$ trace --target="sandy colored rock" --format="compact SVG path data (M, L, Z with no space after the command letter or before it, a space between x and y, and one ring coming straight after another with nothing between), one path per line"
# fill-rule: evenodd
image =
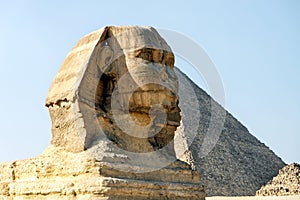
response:
M0 199L116 199L205 199L204 187L200 185L200 174L191 165L178 159L174 146L175 132L181 121L180 110L178 106L178 80L174 70L174 56L171 49L153 27L124 26L126 27L106 27L83 37L75 46L68 55L53 82L46 100L52 122L52 135L51 146L41 155L35 158L0 164Z
M226 196L208 197L205 199L209 200L299 200L300 198L300 196L299 195L295 195L293 196L240 196L230 197Z
M106 199L110 195L109 199L169 199L203 199L205 195L201 184L205 184L208 195L254 195L257 190L275 176L285 163L246 129L243 125L179 70L174 67L174 56L170 48L152 27L106 27L85 36L77 43L68 55L54 80L47 96L46 105L49 109L52 122L52 144L44 154L36 158L20 161L5 163L0 165L0 199ZM225 123L218 141L208 155L203 156L204 147L203 143L210 125L214 126L219 121L213 121L211 116L221 116L220 113L226 113ZM126 135L122 125L128 122L129 117L138 126L134 127ZM197 131L188 128L196 125L190 123L197 112L200 112ZM117 80L122 83L118 89L118 93L114 93ZM196 95L195 99L190 94L190 86ZM112 101L112 95L118 95L117 102ZM178 87L185 92L177 94ZM191 135L196 135L191 144ZM145 81L151 82L151 84L141 84ZM140 70L136 70L135 66L141 66ZM181 113L179 108L186 111ZM212 104L216 109L212 111ZM116 121L114 116L118 116Z
M282 168L279 172L277 176L276 176L264 186L261 187L256 193L257 196L279 196L296 195L300 195L300 165L296 163L292 163L292 164L286 166Z
M182 163L181 169L174 166L169 166L158 171L146 173L129 173L119 172L99 162L90 154L86 151L79 153L66 152L61 148L49 146L43 154L35 158L7 163L1 165L1 170L0 199L102 199L182 199L196 199L201 198L202 193L197 192L200 187L196 184L199 180L198 174L190 170L187 164ZM190 183L191 179L195 183Z
M153 28L149 27L107 27L83 37L67 56L51 87L45 104L49 109L52 122L52 139L51 143L55 146L63 147L68 151L79 152L92 147L95 140L107 136L123 149L139 152L148 152L164 146L173 140L176 127L180 125L180 117L178 105L178 81L174 71L174 56L170 48L167 44ZM129 125L131 118L135 118L142 126ZM125 124L128 134L123 134L124 130L120 123ZM156 110L155 116L151 117L151 112ZM158 118L164 118L166 114L166 123ZM102 131L107 135L100 135ZM155 109L155 105L161 106ZM112 121L117 117L118 121ZM136 146L133 144L141 144Z

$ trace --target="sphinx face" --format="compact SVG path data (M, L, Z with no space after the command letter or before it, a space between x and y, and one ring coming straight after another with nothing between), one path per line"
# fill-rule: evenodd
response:
M149 28L139 29L130 28L130 30L112 27L106 33L105 39L101 44L97 61L98 68L102 72L97 91L96 98L96 108L98 108L99 123L102 129L110 139L120 147L126 150L136 152L147 152L162 148L173 141L175 129L180 125L180 110L178 106L178 81L173 69L174 65L174 56L170 48L154 29Z

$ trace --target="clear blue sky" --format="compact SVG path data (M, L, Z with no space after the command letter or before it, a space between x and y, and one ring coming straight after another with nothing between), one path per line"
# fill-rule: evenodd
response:
M0 161L6 161L31 157L39 154L48 146L51 136L51 124L48 112L44 105L48 90L54 77L67 54L75 43L84 35L106 25L148 25L160 28L175 30L190 37L203 47L215 64L222 78L226 95L226 108L248 128L251 133L257 137L268 146L287 163L300 162L300 60L300 1L294 0L249 0L233 1L229 0L191 1L102 1L52 1L2 1L0 8L0 65L1 69L0 88L1 93L0 104Z

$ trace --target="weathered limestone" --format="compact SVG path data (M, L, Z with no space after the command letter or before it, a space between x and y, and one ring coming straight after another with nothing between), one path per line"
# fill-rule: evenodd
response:
M287 165L280 170L279 171L278 175L276 176L270 181L265 185L260 188L256 193L257 196L277 196L296 195L300 195L300 165L296 163L291 163L293 164Z
M83 37L79 41L68 55L53 82L46 100L46 105L49 109L52 122L52 137L51 146L41 155L35 158L0 165L0 199L174 199L205 199L204 187L200 185L200 175L188 163L178 160L174 147L175 131L180 124L181 119L178 104L178 81L173 69L174 65L174 56L170 48L167 44L153 28L149 27L125 26L127 27L106 27Z
M89 153L85 151L78 153L67 152L60 148L56 147L50 146L43 154L36 158L2 164L0 170L0 199L10 200L15 199L96 199L168 199L200 199L204 194L199 191L200 186L198 185L199 179L198 173L192 172L187 165L183 164L181 169L177 169L177 166L169 166L164 169L146 173L136 173L120 172L104 165L100 162L96 161Z
M89 148L96 139L105 135L99 135L99 123L102 130L109 138L116 137L119 146L123 148L134 148L134 144L143 144L135 149L129 151L151 151L167 144L173 139L176 128L180 123L177 90L177 78L173 70L174 58L170 48L153 28L126 27L120 28L108 27L82 38L69 54L54 81L47 97L46 104L49 108L53 125L52 130L53 138L51 143L55 146L60 146L69 151L78 152ZM150 138L146 135L140 137L138 141L132 143L133 137L121 138L127 136L116 132L124 132L116 129L115 123L107 120L115 118L128 120L129 113L131 118L136 119L141 126L132 126L128 131L132 135L145 129L145 134L151 134L151 129L161 129L160 134ZM149 116L150 111L155 109L152 105L163 106L157 110L167 114L167 123L161 122L154 122ZM108 130L113 123L113 130ZM116 95L112 98L114 90ZM147 124L153 125L146 128ZM128 142L132 144L122 144Z

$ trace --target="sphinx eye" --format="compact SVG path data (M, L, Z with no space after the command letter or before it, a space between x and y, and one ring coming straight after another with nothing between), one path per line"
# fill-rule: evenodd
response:
M148 48L144 48L139 50L136 52L136 57L138 58L142 58L144 60L152 62L153 61L152 50Z
M162 64L172 67L174 66L174 62L175 62L174 58L174 54L171 52L169 52L165 51L164 54Z

